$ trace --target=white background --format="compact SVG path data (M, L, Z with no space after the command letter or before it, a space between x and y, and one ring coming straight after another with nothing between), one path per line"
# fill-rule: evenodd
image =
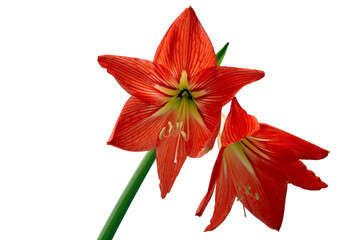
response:
M129 96L97 62L97 55L110 54L152 59L158 45L169 26L182 11L191 4L212 41L216 52L229 40L230 45L222 65L260 69L266 72L265 78L244 88L237 94L240 104L259 120L283 129L332 151L326 159L318 161L306 161L307 166L330 185L322 191L307 191L289 185L284 221L280 232L269 229L249 213L245 219L241 203L236 202L226 221L213 232L203 232L211 217L213 209L213 200L201 218L194 216L197 207L206 191L217 152L216 148L203 158L187 160L171 192L165 200L161 200L155 164L150 171L116 234L115 239L314 239L336 237L344 239L359 239L359 120L359 24L360 20L357 1L268 1L108 1L35 1L2 1L0 5L0 210L0 239L96 239L113 207L144 154L128 152L105 145L123 105Z

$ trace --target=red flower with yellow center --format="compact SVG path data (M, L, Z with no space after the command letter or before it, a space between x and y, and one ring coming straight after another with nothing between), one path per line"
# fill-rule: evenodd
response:
M212 44L192 8L190 7L183 12L174 22L167 32L157 50L153 61L120 56L107 55L99 56L98 60L101 66L105 68L131 96L125 105L119 117L108 143L125 150L136 151L146 151L156 148L156 157L160 184L161 196L164 198L171 188L187 156L194 157L199 157L212 148L220 125L221 108L245 85L260 79L265 75L262 71L229 67L223 67L217 66L217 60Z
M220 151L213 169L208 190L197 210L197 215L201 216L209 201L216 187L215 198L215 209L210 223L205 231L213 230L223 222L229 213L235 200L239 200L246 209L272 229L279 230L282 224L287 188L287 184L291 183L306 190L318 190L328 186L299 160L302 159L322 159L328 155L328 151L288 133L269 125L257 122L256 118L247 114L240 106L234 97L231 107L230 112L225 122L223 131L220 135Z

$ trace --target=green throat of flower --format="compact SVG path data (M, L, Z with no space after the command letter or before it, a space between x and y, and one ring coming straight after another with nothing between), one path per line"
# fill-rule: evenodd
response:
M165 105L159 110L155 114L155 116L158 116L168 112L169 111L174 111L176 119L180 122L188 123L190 115L200 123L204 124L203 120L198 110L198 107L196 102L196 98L204 95L206 91L191 91L191 87L188 84L188 77L186 71L183 71L180 80L179 84L176 89L172 89L160 86L155 86L158 90L169 96L169 99Z

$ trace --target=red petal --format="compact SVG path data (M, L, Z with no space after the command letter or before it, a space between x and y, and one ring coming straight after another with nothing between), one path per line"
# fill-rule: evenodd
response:
M261 123L261 131L254 134L254 137L266 139L271 139L271 141L266 143L267 147L271 147L272 152L282 152L288 150L298 158L301 159L311 159L316 160L324 158L328 155L329 151L321 148L311 143L293 135L284 131L274 127L267 124Z
M134 151L147 151L155 148L157 140L159 139L159 135L163 127L171 117L171 113L166 114L155 117L152 115L159 110L159 106L149 105L134 97L130 97L126 103L118 119L112 134L107 143L125 150Z
M205 109L209 108L211 109L215 107L221 107L231 100L238 91L244 86L260 79L264 76L264 72L259 70L244 69L240 68L226 67L215 67L206 69L201 72L194 77L193 81L189 80L190 89L195 92L198 91L203 91L204 93L201 97L195 98L198 105Z
M306 169L306 166L298 159L303 157L318 159L325 157L327 155L328 151L288 133L266 124L261 124L260 129L249 138L246 140L265 155L261 156L255 153L253 157L254 165L260 168L265 168L273 172L273 175L278 175L278 177L284 179L290 183L305 189L312 190L318 190L322 188L326 188L327 184L325 183L311 171ZM250 150L248 154L252 154Z
M217 66L216 56L212 45L209 38L198 19L193 9L190 7L183 11L183 13L173 22L160 44L157 50L153 61L164 66L178 79L180 79L180 74L184 69L187 73L190 80L195 74L203 69L210 67Z
M299 160L296 161L291 163L287 163L289 164L283 168L286 174L288 181L293 184L304 189L309 190L319 190L328 186L327 184L323 182L320 178L316 176L314 172L310 170L307 170L306 166ZM281 166L278 167L281 168Z
M271 229L279 230L282 224L284 213L285 203L287 188L287 183L278 180L258 169L255 169L257 179L249 177L249 175L241 176L237 177L242 177L244 184L248 183L251 188L249 191L252 196L247 196L246 193L244 198L241 201L246 209L247 209L256 217L264 223ZM256 192L258 195L258 200L256 200Z
M166 136L161 140L156 148L156 157L158 174L160 181L161 198L166 198L167 193L169 193L173 185L176 178L179 173L186 158L188 154L186 147L186 142L180 133L176 135L172 135Z
M167 69L160 65L147 60L118 56L108 55L98 56L98 61L101 66L107 69L110 74L113 75L120 85L130 94L150 104L162 104L166 101L168 96L157 89L156 86L162 86L173 90L178 83Z
M216 182L215 203L214 212L209 224L204 231L209 231L213 230L219 226L225 219L229 213L233 205L236 195L236 190L234 186L232 177L229 173L229 169L226 165L227 162L223 154L221 165L221 170L219 171L219 175Z
M219 176L221 170L224 148L221 148L218 155L215 163L213 169L211 176L209 185L208 190L197 209L196 214L197 216L201 216L207 205L210 200L215 188L215 185Z
M257 120L254 116L248 115L245 110L242 109L238 102L236 98L233 98L229 114L226 119L224 127L224 130L222 134L221 139L222 146L227 146L233 143L237 142L246 137L253 134L260 126Z

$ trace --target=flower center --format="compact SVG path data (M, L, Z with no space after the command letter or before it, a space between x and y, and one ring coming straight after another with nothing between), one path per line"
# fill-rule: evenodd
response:
M180 93L179 93L177 97L186 97L190 100L194 99L193 98L191 94L188 89L182 89Z
M175 121L182 122L186 125L189 123L189 119L190 115L195 119L201 124L204 124L203 120L198 110L196 99L197 98L204 95L206 91L191 91L191 87L188 83L188 77L186 71L183 71L181 75L179 83L176 89L171 89L161 86L155 86L155 88L169 96L167 103L163 107L157 111L154 115L157 116L167 113L169 111L174 111L176 119ZM188 133L188 129L186 129L186 133Z

